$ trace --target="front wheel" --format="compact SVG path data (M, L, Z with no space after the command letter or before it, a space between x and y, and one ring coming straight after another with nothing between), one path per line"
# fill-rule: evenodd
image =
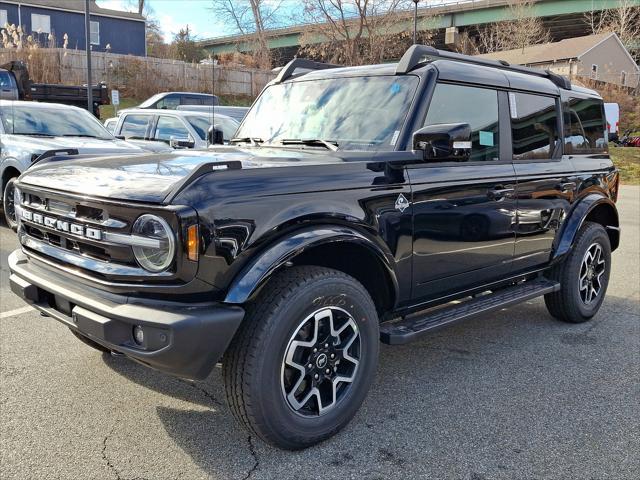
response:
M16 215L14 193L15 195L15 182L17 179L17 177L13 177L7 181L3 193L3 210L5 219L7 226L13 230L16 230L17 226L17 222Z
M350 421L362 403L374 378L377 363L379 339L377 310L365 288L353 278L339 271L317 267L293 267L282 272L272 279L248 308L246 319L223 359L223 372L228 403L234 416L251 431L274 446L294 450L310 446L334 435Z
M611 248L608 234L602 225L586 221L578 233L572 249L564 261L553 269L550 276L561 283L561 289L557 292L545 295L545 303L550 313L556 318L563 321L574 323L581 323L589 320L597 313L604 300L608 285L611 266Z

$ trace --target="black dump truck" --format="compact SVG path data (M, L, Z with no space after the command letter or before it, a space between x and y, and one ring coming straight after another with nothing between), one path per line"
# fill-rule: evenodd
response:
M66 104L88 109L87 92L87 86L74 86L40 83L35 83L30 80L28 70L25 64L20 61L13 61L6 64L0 65L0 99L9 100L30 100L42 102ZM93 107L91 111L98 119L100 115L99 106L111 104L106 83L100 83L92 86Z
M269 443L285 449L304 448L334 435L353 418L366 396L376 371L380 342L399 346L464 319L542 296L552 318L577 324L593 318L604 301L612 265L611 256L621 240L616 203L619 186L619 173L609 158L602 98L552 73L415 46L396 64L343 68L295 59L261 93L229 146L212 145L209 150L93 159L87 156L46 158L23 174L15 185L21 248L9 256L11 290L46 315L65 324L77 338L98 350L116 352L155 369L189 379L204 379L220 361L230 409L241 424Z

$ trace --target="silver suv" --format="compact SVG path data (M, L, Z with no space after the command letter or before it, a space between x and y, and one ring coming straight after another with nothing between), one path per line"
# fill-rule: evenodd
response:
M73 106L57 104L19 101L0 100L0 173L2 192L2 202L5 219L9 227L14 228L16 224L13 203L13 183L37 158L46 152L72 149L73 153L98 155L105 154L117 154L122 155L144 153L143 149L135 145L117 139L103 127L99 121L87 111Z

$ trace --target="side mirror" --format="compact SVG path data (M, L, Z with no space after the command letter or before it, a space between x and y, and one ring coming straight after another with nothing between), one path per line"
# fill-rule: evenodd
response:
M453 124L437 124L425 126L414 133L412 143L414 151L422 151L425 160L442 160L465 161L469 160L472 146L470 125L466 123L457 123Z
M211 145L220 145L224 144L223 132L218 126L214 125L209 127L207 134L208 142Z
M173 137L171 137L169 143L170 146L175 149L184 148L193 148L195 147L195 143L192 139L188 138L184 139L177 139Z

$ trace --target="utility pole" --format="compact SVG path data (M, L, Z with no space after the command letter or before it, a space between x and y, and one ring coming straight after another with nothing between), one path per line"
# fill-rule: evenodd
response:
M85 22L86 50L87 72L87 101L88 111L93 114L92 77L91 52L90 29L90 0L85 0Z
M414 19L413 40L413 45L417 44L417 20L418 6L419 0L412 0L414 4Z

